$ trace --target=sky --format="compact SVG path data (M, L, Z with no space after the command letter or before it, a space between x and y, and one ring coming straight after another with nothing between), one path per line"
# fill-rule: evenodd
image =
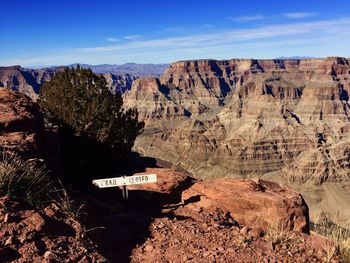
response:
M142 63L169 63L181 60L200 59L269 58L298 56L315 57L337 56L350 57L350 1L346 0L329 1L319 0L292 0L288 1L274 0L225 1L221 0L164 0L160 1L150 0L131 0L127 1L115 0L1 0L0 31L0 66L19 65L30 67L65 65L75 63L100 64L121 64L129 62Z

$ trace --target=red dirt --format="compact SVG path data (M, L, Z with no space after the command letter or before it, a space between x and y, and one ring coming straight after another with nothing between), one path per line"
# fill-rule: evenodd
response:
M41 211L24 205L12 200L9 196L0 197L0 262L82 262L107 262L107 260L98 252L96 248L86 236L82 227L76 220L63 214L55 204L51 204Z

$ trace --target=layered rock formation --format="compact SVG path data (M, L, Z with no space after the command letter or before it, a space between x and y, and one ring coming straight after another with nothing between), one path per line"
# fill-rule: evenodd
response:
M133 81L137 78L133 76L128 74L120 75L116 75L109 73L104 73L106 74L102 74L105 78L107 82L107 86L108 86L110 90L113 94L118 93L124 93L125 91L130 89Z
M32 75L19 66L15 66L11 67L0 67L0 87L6 88L17 91L23 93L32 98L36 98L37 95L36 95L39 90L40 85Z
M182 106L175 102L170 98L168 93L169 89L161 84L159 80L154 78L141 78L143 79L138 79L133 82L131 90L125 92L123 96L124 96L124 107L129 108L137 108L139 113L140 118L151 126L153 122L157 126L161 126L162 123L166 123L171 120L174 120L180 118L189 114Z
M259 60L249 59L235 59L224 61L207 60L195 61L183 61L172 64L159 79L142 79L123 95L126 105L136 107L150 129L137 140L135 149L145 154L165 159L193 172L197 177L238 176L243 177L261 175L271 172L278 172L282 177L303 182L310 180L317 184L327 181L347 181L350 177L348 168L350 159L349 150L349 118L350 64L346 58L331 57L324 59ZM162 128L154 129L157 125Z
M40 114L39 106L26 96L17 92L12 92L5 88L0 88L0 150L15 152L26 157L38 157L40 154L40 145L42 138L41 136L44 129L44 125L41 113Z

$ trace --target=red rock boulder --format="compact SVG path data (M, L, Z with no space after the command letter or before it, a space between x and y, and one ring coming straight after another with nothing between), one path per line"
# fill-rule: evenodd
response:
M165 168L146 168L146 171L142 173L137 173L137 175L148 174L157 174L157 183L142 184L129 186L129 188L135 190L144 190L156 192L161 193L170 194L182 187L180 186L188 185L193 179L186 174L182 172L177 171L173 169Z
M291 190L284 186L274 183L257 179L258 180L242 179L230 179L226 178L207 181L200 181L191 186L190 188L182 193L182 199L189 208L197 209L201 207L208 209L214 208L220 208L230 212L233 218L241 225L256 227L260 227L267 231L270 228L277 228L287 231L292 230L309 233L309 220L308 207L301 195Z

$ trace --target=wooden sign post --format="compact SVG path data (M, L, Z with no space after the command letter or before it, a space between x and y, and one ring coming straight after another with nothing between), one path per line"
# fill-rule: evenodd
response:
M98 179L92 181L93 184L100 188L105 188L122 186L122 190L123 198L126 210L128 210L128 191L127 186L130 185L141 184L152 183L156 183L157 181L157 175L155 174L143 174L145 175L141 175L125 176L112 178Z

